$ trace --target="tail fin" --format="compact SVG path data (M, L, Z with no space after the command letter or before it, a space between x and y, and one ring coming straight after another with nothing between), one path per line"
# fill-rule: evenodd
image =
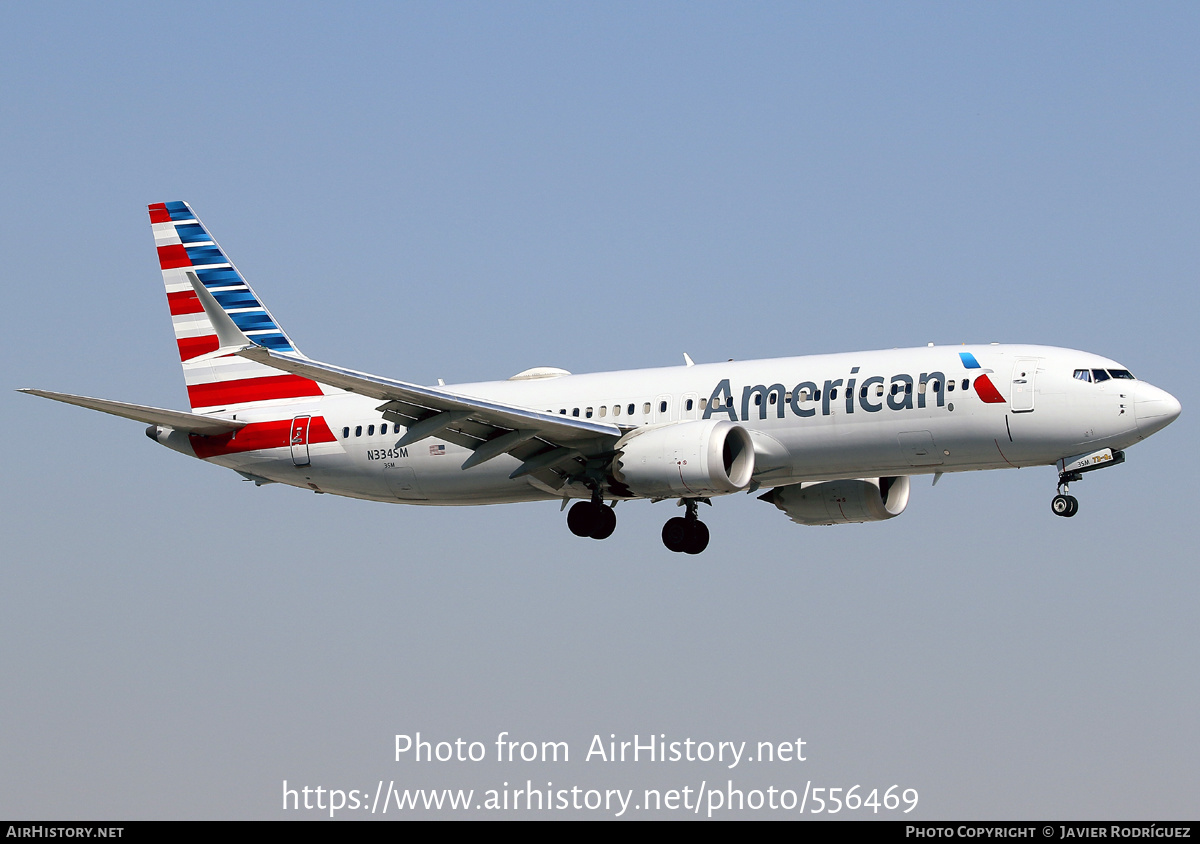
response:
M219 348L218 336L186 274L193 273L237 325L255 343L275 351L300 355L294 344L185 202L152 203L148 208L190 402L193 411L214 412L251 403L322 395L321 385L313 380L290 374L236 356L206 357Z

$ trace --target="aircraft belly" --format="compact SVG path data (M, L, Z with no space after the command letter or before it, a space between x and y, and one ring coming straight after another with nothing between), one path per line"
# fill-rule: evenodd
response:
M1009 438L1005 422L1006 408L1002 411L980 408L950 415L943 411L909 413L900 419L881 419L878 415L854 414L815 420L804 426L764 426L763 430L782 443L792 456L790 477L799 480L889 476L984 469L1050 463L1057 458L1058 445L1040 449L1018 449ZM772 471L769 482L779 484L780 470Z

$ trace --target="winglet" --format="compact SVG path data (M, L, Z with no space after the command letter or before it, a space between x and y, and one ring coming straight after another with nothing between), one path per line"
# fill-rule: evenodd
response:
M215 357L227 355L256 345L240 329L207 289L194 272L188 271L186 275L217 335L220 348L201 357ZM195 362L201 358L192 358Z

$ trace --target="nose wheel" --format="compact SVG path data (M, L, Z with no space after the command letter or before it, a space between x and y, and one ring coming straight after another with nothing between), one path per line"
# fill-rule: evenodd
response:
M709 542L709 531L706 525L697 518L697 499L683 499L686 510L685 517L676 517L667 521L662 530L662 540L667 549L677 553L698 554L705 550Z
M1052 500L1052 510L1055 515L1066 517L1073 517L1078 511L1079 505L1078 500L1074 496L1063 494L1058 494Z

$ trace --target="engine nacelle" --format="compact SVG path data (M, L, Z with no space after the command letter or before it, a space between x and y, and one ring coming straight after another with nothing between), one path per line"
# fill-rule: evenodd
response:
M612 464L613 476L636 494L651 497L703 497L740 491L749 485L754 471L754 445L747 430L727 420L684 422L640 431L623 444Z
M892 518L903 512L909 500L910 480L906 475L892 478L866 479L854 479L803 483L777 487L758 497L773 504L788 515L795 523L807 525L822 525L878 521Z

